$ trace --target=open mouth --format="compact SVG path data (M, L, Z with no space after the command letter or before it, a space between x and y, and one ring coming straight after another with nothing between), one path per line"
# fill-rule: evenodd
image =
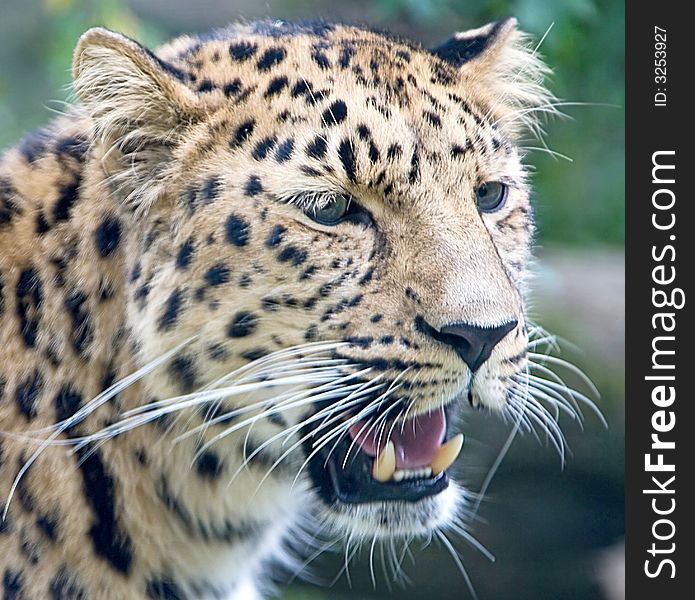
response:
M414 502L426 497L438 494L448 486L449 479L446 471L459 455L463 445L463 435L459 433L447 439L447 417L443 408L428 413L419 415L405 421L385 423L376 426L370 421L359 421L351 425L348 431L336 445L318 452L312 457L309 467L310 473L320 492L327 502L359 503L394 500Z

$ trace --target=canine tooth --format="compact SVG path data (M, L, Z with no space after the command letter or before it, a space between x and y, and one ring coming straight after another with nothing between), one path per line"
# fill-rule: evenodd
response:
M396 461L395 448L393 442L389 441L381 454L374 459L372 475L374 479L380 482L385 482L392 478L396 469Z
M460 452L464 442L463 434L459 433L447 442L441 446L431 464L432 472L432 476L436 476L449 467L456 459Z

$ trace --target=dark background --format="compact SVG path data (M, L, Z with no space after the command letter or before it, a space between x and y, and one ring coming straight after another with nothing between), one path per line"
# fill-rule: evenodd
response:
M379 26L431 45L455 33L510 14L518 17L521 27L539 39L553 25L540 50L554 70L549 86L560 99L588 105L561 107L569 118L547 123L545 140L550 150L571 157L571 161L552 155L536 140L526 162L533 165L536 208L540 227L531 314L548 329L575 342L582 351L566 347L562 355L583 367L602 392L598 403L610 424L607 430L588 411L583 431L577 423L561 420L571 451L564 469L553 447L528 435L517 437L489 489L473 533L497 558L493 565L463 540L454 540L481 600L617 600L624 597L623 553L624 369L624 129L624 14L621 0L360 0L336 3L325 0L93 0L0 0L0 149L11 145L23 132L49 120L69 94L69 70L72 50L79 35L91 25L105 25L153 46L180 32L200 32L234 20L264 18L341 20ZM423 551L413 544L414 562L406 559L404 567L412 582L408 587L389 586L376 555L376 590L371 583L367 551L350 565L351 591L344 576L331 588L293 582L284 600L370 599L467 599L471 596L452 558L434 542ZM464 482L477 491L510 432L498 417L482 414L466 414L467 442L460 469ZM314 563L314 573L328 583L341 570L342 554L325 556Z

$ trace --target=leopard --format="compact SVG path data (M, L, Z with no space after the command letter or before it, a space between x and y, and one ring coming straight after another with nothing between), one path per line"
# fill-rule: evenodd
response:
M301 572L318 541L357 548L468 532L472 493L453 469L465 443L465 411L475 409L542 423L548 414L528 392L535 330L526 314L535 227L524 138L537 133L555 98L544 83L550 71L513 17L461 32L433 48L372 28L322 22L239 22L201 35L183 35L153 50L107 28L91 28L78 39L72 65L74 99L59 116L6 150L0 160L0 571L4 599L256 600L277 593L277 572Z

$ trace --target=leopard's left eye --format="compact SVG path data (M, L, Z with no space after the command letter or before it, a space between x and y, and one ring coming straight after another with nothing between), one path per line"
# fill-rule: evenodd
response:
M493 212L498 210L505 204L507 193L507 187L504 183L492 181L486 182L479 186L476 192L476 203L479 209L483 212Z
M350 199L343 194L334 196L328 203L321 207L307 210L307 215L315 221L324 225L335 225L342 221L348 213L350 205Z

